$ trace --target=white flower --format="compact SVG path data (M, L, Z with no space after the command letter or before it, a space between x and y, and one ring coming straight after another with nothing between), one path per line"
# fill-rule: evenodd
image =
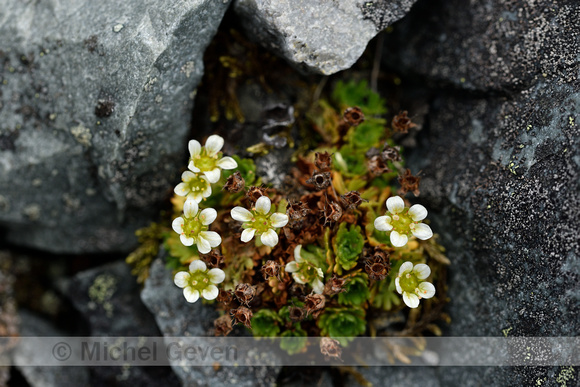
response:
M425 207L419 204L416 204L406 209L403 199L398 196L387 198L386 204L389 215L377 217L374 222L375 228L380 231L390 231L390 240L394 247L401 247L407 244L408 237L412 235L422 240L430 239L434 234L429 226L420 222L427 217L427 211Z
M211 248L219 246L221 242L221 238L218 233L211 231L207 231L209 226L217 217L217 213L214 209L210 208L205 209L200 212L197 202L193 200L187 200L184 204L184 216L176 218L172 224L173 230L179 234L181 242L186 246L190 246L196 244L199 252L205 254L210 252Z
M211 185L205 176L194 173L190 171L184 171L181 177L183 182L178 184L173 191L179 196L187 196L187 198L195 201L198 203L204 199L210 196L212 192Z
M183 293L188 303L194 303L199 299L200 295L207 300L213 300L218 296L219 291L216 285L224 281L225 277L225 273L221 269L215 268L208 271L205 263L199 260L196 260L191 263L189 267L189 271L181 271L176 274L174 278L174 284L183 289Z
M294 252L294 261L287 263L285 267L285 271L292 274L294 281L301 284L310 284L316 294L322 294L324 287L322 280L324 276L322 269L315 267L302 257L301 252L302 245L296 245Z
M255 234L260 235L260 239L263 244L272 247L278 243L278 234L274 229L284 227L288 222L288 215L276 212L270 214L271 206L271 200L266 196L261 196L256 202L255 207L250 211L242 207L238 206L231 210L231 215L233 219L244 222L243 226L244 230L241 236L242 242L248 242L253 238Z
M430 276L431 271L428 265L424 264L418 264L414 266L412 263L407 261L401 265L397 278L395 279L395 283L398 293L403 295L403 299L406 305L411 308L418 308L420 298L429 299L435 295L435 287L430 282L422 281Z
M224 140L221 136L215 135L210 135L207 140L203 149L197 140L190 140L188 146L190 154L190 159L188 167L191 171L198 173L203 173L210 183L216 183L221 178L221 169L229 170L237 167L237 163L232 157L221 157L221 150L224 144Z

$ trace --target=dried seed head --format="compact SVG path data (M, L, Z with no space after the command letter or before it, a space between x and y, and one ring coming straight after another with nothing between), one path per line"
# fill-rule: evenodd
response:
M310 179L306 180L306 183L310 184L315 186L316 190L322 190L330 186L331 182L331 173L329 172L321 172L319 173L314 173Z
M416 124L412 123L411 119L407 116L408 112L406 111L402 111L392 119L392 128L397 132L404 133L408 133L409 129L417 126Z
M271 277L275 277L279 278L280 270L281 265L272 260L268 260L261 268L261 272L264 276L264 280L268 280Z
M290 219L293 220L297 220L302 218L307 215L310 211L310 210L304 203L300 202L296 203L289 203L287 209L287 213Z
M224 315L214 320L215 336L227 336L232 330L232 322L231 317L227 315Z
M243 189L245 185L245 181L238 170L236 172L228 177L225 184L224 183L223 189L231 193L235 193L239 192Z
M381 156L377 155L372 157L367 161L367 165L370 173L375 176L378 176L382 174L390 171L387 164Z
M375 147L370 147L365 154L366 158L370 159L374 156L381 155L381 152Z
M379 247L375 247L371 250L365 251L365 270L369 276L369 278L373 280L378 281L385 279L388 275L390 271L391 266L390 265L389 254L383 250Z
M260 187L252 186L252 188L251 186L246 194L246 196L250 201L253 205L261 196L266 196L266 188L262 187Z
M346 279L333 276L325 285L324 289L323 294L330 296L341 293L345 291L344 286L346 282Z
M296 322L302 321L305 317L305 313L304 309L294 306L290 307L289 307L288 311L289 313L289 317L291 321Z
M343 195L341 195L341 200L343 204L343 205L347 210L356 208L364 201L358 191L350 191Z
M248 305L254 297L256 293L256 289L251 285L246 283L242 283L237 285L235 289L234 294L238 301L243 304Z
M323 354L327 360L331 358L341 360L342 349L338 340L332 339L328 337L322 337L320 343L320 348L321 354Z
M344 120L351 126L357 126L362 123L365 119L364 115L362 111L359 107L351 107L346 109L343 115Z
M224 262L224 258L220 250L216 249L212 249L208 254L202 255L202 258L205 263L211 268L220 268L222 267Z
M343 212L341 207L338 203L334 202L327 202L327 205L324 210L325 224L327 224L333 222L337 222L342 216Z
M398 146L394 147L388 146L390 145L385 145L385 146L381 154L382 157L385 162L390 161L401 161L400 149Z
M253 314L251 310L246 307L242 306L241 306L236 309L232 309L230 312L236 324L240 323L241 324L245 325L247 328L252 329L251 324L251 320L253 316Z
M332 159L331 155L327 152L323 152L323 153L316 152L315 155L315 164L318 169L322 172L327 172L331 170L332 164Z
M227 290L219 289L219 293L217 298L216 299L217 302L222 304L226 306L230 305L233 300L233 293L231 290Z
M311 315L315 318L317 318L324 308L326 299L323 294L312 294L305 297L305 307L307 315Z
M408 192L413 192L414 196L419 196L420 193L419 188L420 179L422 179L418 176L412 176L410 169L406 169L404 175L399 176L398 180L401 186L401 193L404 194Z

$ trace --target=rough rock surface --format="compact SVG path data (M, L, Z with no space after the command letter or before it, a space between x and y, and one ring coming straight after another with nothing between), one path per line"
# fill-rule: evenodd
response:
M141 294L141 299L154 315L158 325L164 336L174 337L190 336L194 337L213 336L213 322L219 315L213 306L204 304L200 301L192 304L186 303L181 289L174 285L171 270L165 268L164 260L157 258L151 268L149 277ZM232 384L239 386L274 386L280 367L222 367L217 370L212 367L194 367L188 364L182 364L176 359L171 367L185 386L214 386Z
M137 2L59 0L51 2L27 2L7 0L0 9L0 161L0 225L6 229L6 237L10 242L56 252L128 251L135 243L134 230L145 223L174 182L186 151L185 145L195 89L203 73L203 52L216 31L230 0L145 1Z
M579 245L578 234L580 214L580 143L579 117L580 101L580 64L578 57L580 38L580 5L576 2L533 1L521 0L510 2L488 0L471 4L455 1L422 1L387 39L387 46L393 50L387 61L389 65L421 82L415 85L424 89L425 83L436 87L426 98L430 107L419 149L414 150L409 161L413 170L423 170L421 201L429 207L433 227L440 234L453 264L450 268L449 293L452 299L449 310L453 321L446 334L452 336L577 336L580 331ZM442 385L468 379L468 373L476 372L497 385L556 384L565 368L500 367L491 369L454 368L438 374Z
M321 0L237 0L233 7L240 17L247 34L262 45L285 59L291 64L299 69L328 75L351 67L360 57L370 40L379 32L405 15L416 0L403 0L387 1L383 0L365 1L337 0L333 1Z

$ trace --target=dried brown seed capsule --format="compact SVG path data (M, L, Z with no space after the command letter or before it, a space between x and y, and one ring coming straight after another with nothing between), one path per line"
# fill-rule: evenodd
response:
M391 170L388 167L388 166L381 156L377 155L372 157L367 161L367 165L370 173L375 176L378 176Z
M211 268L219 268L223 265L224 261L224 258L220 250L216 249L212 249L208 254L202 255L202 258L205 263Z
M392 147L386 144L381 154L382 157L385 162L390 161L402 161L401 157L399 149L401 148L397 147Z
M392 119L392 128L397 132L403 133L407 133L409 129L410 129L417 126L416 124L412 123L411 119L407 116L408 112L406 111L402 111Z
M239 192L243 189L245 185L245 181L238 170L236 172L228 177L225 184L224 183L223 189L224 189L231 193L235 193Z
M246 326L247 328L252 329L251 324L251 320L253 316L253 314L251 310L246 307L242 306L241 306L236 309L232 309L230 312L236 324L240 323Z
M307 215L310 211L310 210L304 203L300 202L296 203L289 203L287 209L287 213L290 219L295 220L300 219Z
M262 196L266 196L266 188L262 187L260 187L252 186L252 188L251 186L246 194L246 197L253 203L254 203Z
M289 313L289 317L291 321L296 322L302 321L305 317L305 313L304 309L294 306L290 307L289 307L288 311Z
M341 293L345 291L344 286L346 282L346 279L333 276L325 285L324 289L323 294L330 296Z
M358 207L365 200L363 199L358 191L350 191L343 195L341 195L341 199L343 204L346 209L353 209Z
M413 192L414 196L419 196L420 193L419 188L420 179L422 179L418 176L412 176L410 169L406 169L404 175L399 176L398 180L401 186L401 190L402 194L409 192Z
M237 298L239 302L243 304L248 305L254 297L256 293L256 289L251 285L246 283L241 283L236 286L234 293L235 297Z
M362 111L359 107L351 107L346 109L343 115L343 117L347 123L351 126L357 126L362 123L365 119L364 115Z
M324 210L325 224L333 222L337 222L342 216L343 212L342 209L338 203L334 202L328 202L327 205Z
M262 267L261 269L261 273L263 274L265 280L267 280L271 277L275 277L279 278L280 270L281 265L272 260L268 260Z
M230 290L226 290L220 289L219 292L218 296L216 299L217 302L222 304L226 306L230 304L233 300L233 292Z
M323 153L316 152L315 155L315 164L318 169L322 172L327 172L331 170L332 164L332 159L331 155L327 152L323 152Z
M321 354L323 354L327 360L331 358L341 360L342 349L338 340L332 339L328 337L322 337L320 343L320 348Z
M324 308L326 299L324 295L320 294L312 294L305 297L305 307L307 315L311 315L315 318L317 318Z
M310 184L315 186L316 190L322 190L330 186L331 182L331 173L329 172L321 172L319 173L314 173L310 179L306 180L306 183Z
M232 330L232 322L231 317L227 315L224 315L214 320L215 336L227 336Z
M370 279L376 281L380 281L386 278L388 275L390 267L387 267L385 264L381 263L375 263L371 264L366 264L365 269Z
M365 270L368 274L370 279L378 281L385 279L388 275L390 271L391 266L390 265L389 254L383 250L379 247L374 247L373 249L365 252Z

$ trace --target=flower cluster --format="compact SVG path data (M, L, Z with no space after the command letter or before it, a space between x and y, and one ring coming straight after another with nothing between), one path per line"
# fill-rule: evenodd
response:
M407 261L402 264L397 277L395 281L395 285L398 293L403 295L403 299L406 305L411 308L418 308L420 298L428 299L431 298L435 295L435 287L430 282L422 281L428 278L431 273L429 266L425 264L418 264L414 266L412 263Z
M241 235L242 242L249 242L256 234L260 236L260 241L267 246L274 247L278 242L279 238L275 229L283 227L288 223L288 216L285 214L271 211L271 200L266 196L261 196L256 202L254 207L250 210L237 206L231 210L231 215L233 219L243 222L243 226L244 230Z
M237 167L237 163L232 157L221 157L222 155L221 150L224 144L224 140L221 136L215 135L210 135L207 140L203 149L197 140L190 140L188 146L190 154L190 159L188 168L195 173L202 173L210 183L217 183L221 176L221 169L229 170Z
M294 281L301 284L310 284L316 294L322 294L324 287L322 280L324 276L323 271L319 268L314 266L303 258L301 254L302 245L297 245L294 250L294 261L287 263L285 267L285 271L292 274Z
M219 246L221 242L221 238L218 233L212 231L208 231L208 227L217 217L217 213L213 208L208 208L200 211L197 203L192 200L187 200L184 205L184 212L183 217L175 218L172 224L173 230L179 234L181 242L186 246L190 246L196 243L199 252L205 254L210 252L211 248Z
M400 196L395 196L387 199L386 204L388 211L388 215L377 217L374 222L374 225L377 230L390 232L390 240L393 246L397 247L401 247L406 245L408 241L408 237L412 235L422 240L427 240L433 236L433 232L429 226L420 222L427 217L427 211L425 207L419 204L416 204L407 209L403 200Z
M194 303L199 299L200 295L207 300L212 300L218 297L219 291L216 285L224 281L225 277L225 273L221 269L215 268L208 270L206 264L200 260L196 260L191 263L188 271L181 271L176 274L174 278L174 284L183 289L183 294L188 303Z

